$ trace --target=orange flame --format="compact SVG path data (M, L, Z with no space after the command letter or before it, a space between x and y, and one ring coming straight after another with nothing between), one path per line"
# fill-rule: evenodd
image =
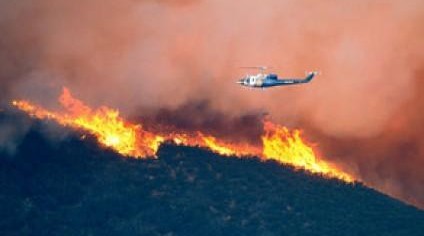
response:
M52 119L63 125L86 130L96 136L99 142L106 146L111 148L124 155L137 157L154 156L160 144L163 140L163 137L154 134L143 130L142 126L129 123L123 120L119 115L119 111L105 107L101 107L97 110L93 110L78 100L72 97L68 89L64 88L59 100L61 104L65 109L64 113L51 112L41 107L36 106L27 101L13 101L12 104L22 110L39 119Z
M87 131L95 136L100 144L113 149L124 156L129 156L139 158L155 156L160 144L167 140L171 140L180 145L207 147L212 151L222 155L242 157L247 156L259 156L263 160L272 160L326 176L338 178L347 182L352 182L354 179L349 175L343 172L336 167L318 158L312 147L307 144L302 140L299 130L290 131L286 128L272 123L268 121L264 121L264 133L262 136L263 147L259 147L247 144L231 143L218 139L214 136L206 135L200 132L192 133L187 132L179 133L158 134L145 130L141 124L136 125L126 121L119 116L119 111L103 106L95 110L92 109L73 97L67 88L64 88L59 100L61 104L65 109L63 113L50 111L24 100L19 100L12 101L12 105L34 117L41 119L50 119L55 121L62 125Z
M302 140L299 130L294 130L291 132L285 127L274 124L268 121L264 121L264 127L265 133L262 137L263 145L263 156L267 159L272 159L282 163L288 164L295 167L307 170L313 173L318 173L327 176L334 177L350 182L354 180L351 176L339 170L334 166L324 161L319 159L313 149Z
M203 138L204 145L214 152L215 152L221 155L232 156L236 156L240 157L245 156L259 156L261 153L259 149L250 145L246 144L237 144L227 143L216 138L212 136L206 136L202 135L202 140Z

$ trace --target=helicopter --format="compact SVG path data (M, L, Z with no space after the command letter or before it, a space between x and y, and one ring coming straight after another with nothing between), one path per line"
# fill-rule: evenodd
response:
M315 71L307 73L306 78L278 78L278 75L273 73L266 74L265 71L269 67L261 66L256 67L242 67L240 68L256 69L260 69L259 73L255 75L247 75L241 79L236 82L236 83L246 87L257 88L263 88L261 89L272 87L280 86L284 86L300 84L309 83L319 72Z

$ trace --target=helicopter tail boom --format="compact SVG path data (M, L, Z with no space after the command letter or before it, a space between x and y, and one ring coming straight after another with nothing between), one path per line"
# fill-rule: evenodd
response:
M311 72L305 77L306 78L302 80L303 83L307 83L311 81L315 76L317 73L318 72Z

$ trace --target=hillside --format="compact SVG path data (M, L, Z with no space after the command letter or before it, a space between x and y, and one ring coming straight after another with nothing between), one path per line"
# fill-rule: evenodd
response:
M242 159L221 157L206 150L164 144L160 149L158 159L140 160L125 158L99 147L90 137L81 141L75 133L60 141L54 141L46 137L44 124L38 123L33 126L13 155L4 152L0 154L0 235L71 235L90 235L94 236L121 235L214 235L331 235L424 235L424 212L359 184L353 185L312 175L272 162L261 162L254 158Z

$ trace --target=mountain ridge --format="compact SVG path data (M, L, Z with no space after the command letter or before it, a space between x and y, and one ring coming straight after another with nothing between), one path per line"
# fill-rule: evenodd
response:
M99 146L91 136L81 141L79 133L71 132L59 142L46 137L42 122L37 122L25 136L13 155L0 153L0 180L0 235L7 235L357 235L361 234L384 235L424 235L424 212L360 184L348 184L336 179L328 179L270 161L263 162L255 158L242 158L222 157L208 150L192 147L184 147L167 144L160 146L157 159L136 159L126 158Z

